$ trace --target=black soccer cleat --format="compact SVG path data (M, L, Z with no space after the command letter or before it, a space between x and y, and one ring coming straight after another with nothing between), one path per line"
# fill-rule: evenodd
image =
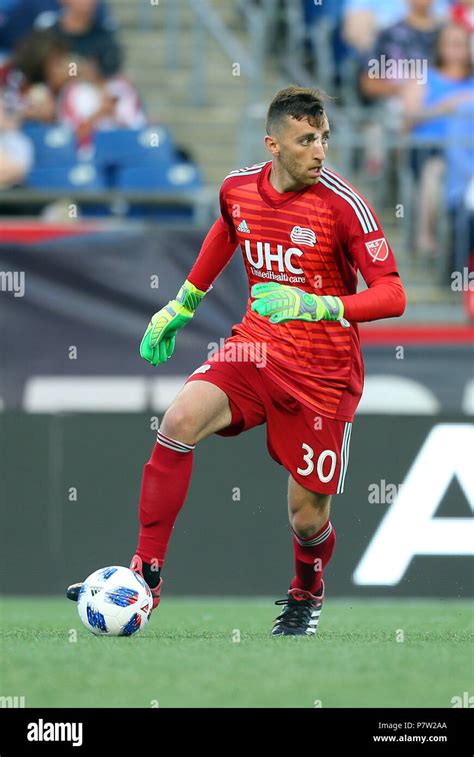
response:
M68 599L69 599L76 602L78 601L79 594L83 584L82 582L81 582L70 585L67 589L66 595Z
M324 581L317 595L314 595L308 591L297 589L289 589L287 598L275 601L275 605L283 605L284 607L280 615L275 618L274 624L271 635L312 635L316 634L318 624L324 597Z
M79 582L71 585L67 588L66 595L68 599L77 602L82 588L85 582ZM134 555L129 566L131 570L139 575L144 582L147 583L144 578L143 571L143 561L138 555ZM160 601L160 594L163 582L163 578L159 578L157 585L153 587L149 587L153 598L152 605L152 609L155 609L158 605Z

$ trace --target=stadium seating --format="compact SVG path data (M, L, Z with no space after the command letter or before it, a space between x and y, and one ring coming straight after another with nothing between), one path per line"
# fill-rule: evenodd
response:
M161 191L175 194L181 191L190 191L202 186L202 180L199 172L193 164L180 162L170 162L149 166L141 166L124 168L118 172L116 185L119 189L127 191L141 190L146 191Z
M151 126L140 130L124 129L96 132L90 150L78 152L74 132L63 126L46 126L39 124L28 124L23 127L24 133L32 140L35 153L35 164L26 181L28 187L47 190L82 190L119 189L123 191L152 191L176 193L194 189L202 185L202 178L197 168L179 156L170 132L164 126ZM87 151L87 160L83 159Z
M73 131L62 125L54 126L47 126L37 123L27 123L23 125L22 131L33 143L35 159L35 169L64 166L66 164L74 164L77 158L76 154L77 148L76 139Z
M27 178L27 186L38 189L49 190L54 190L95 191L105 189L106 185L102 175L93 164L85 162L81 163L75 162L68 165L51 167L52 168L34 168Z
M101 167L143 167L172 161L176 158L175 146L169 130L162 126L150 126L143 129L116 129L109 131L100 131L95 134L93 145L94 152L93 157L95 164Z

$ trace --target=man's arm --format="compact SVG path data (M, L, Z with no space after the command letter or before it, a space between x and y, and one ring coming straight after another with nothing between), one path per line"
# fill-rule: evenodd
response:
M175 345L176 333L191 320L200 302L211 287L213 282L225 267L233 255L237 246L237 241L233 235L233 231L222 215L210 229L204 241L197 259L188 276L175 298L152 317L140 345L140 355L154 366L166 361L173 353Z
M368 287L365 291L340 297L344 307L344 317L350 322L361 322L401 316L406 308L406 298L393 251L374 210L363 197L359 195L358 206L359 212L347 204L341 218L339 242L343 250L352 258ZM363 222L364 218L370 220L370 225Z
M203 243L199 254L188 276L188 280L199 289L203 291L207 291L215 280L230 261L235 251L238 244L237 240L230 236L228 224L221 215L209 231Z
M251 295L255 300L250 308L263 317L268 317L271 323L280 323L290 320L318 321L322 320L360 322L403 315L406 303L403 286L400 280L394 255L372 208L361 197L354 203L346 205L337 225L340 251L351 257L361 272L369 288L365 291L350 295L316 295L292 286L282 285L275 282L255 284L252 288ZM370 226L366 223L370 217Z
M368 290L357 294L340 296L311 294L295 287L273 283L256 284L252 287L251 294L255 299L250 308L261 316L268 317L271 323L280 323L290 320L301 320L312 321L329 320L333 321L345 319L351 322L362 322L403 315L406 303L404 290L397 273L388 273L372 280Z
M404 313L406 305L406 298L403 285L397 273L389 273L373 279L368 289L353 295L345 295L340 297L344 307L344 317L350 322L364 322L393 317L399 317Z

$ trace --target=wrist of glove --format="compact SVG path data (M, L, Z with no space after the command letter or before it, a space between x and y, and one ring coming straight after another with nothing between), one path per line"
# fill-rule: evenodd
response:
M175 345L176 332L188 323L193 317L196 309L206 293L198 289L190 282L186 280L173 300L152 316L140 345L140 356L153 365L157 365L169 359L173 353Z
M318 295L306 292L298 288L274 283L262 283L253 285L251 291L251 297L255 299L251 306L251 310L262 316L268 317L270 322L275 324L293 320L315 321L327 320L334 321L341 320L344 315L344 306L340 297L329 295Z

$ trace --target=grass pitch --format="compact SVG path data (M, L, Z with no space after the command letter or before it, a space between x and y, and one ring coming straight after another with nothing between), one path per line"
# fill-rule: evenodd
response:
M317 637L269 637L272 620L279 611L269 599L164 599L141 635L128 638L95 637L82 626L74 604L62 598L7 597L0 601L0 696L25 696L25 707L304 707L452 707L451 698L473 690L472 638L473 620L472 606L466 601L442 600L347 600L329 599L325 602Z

